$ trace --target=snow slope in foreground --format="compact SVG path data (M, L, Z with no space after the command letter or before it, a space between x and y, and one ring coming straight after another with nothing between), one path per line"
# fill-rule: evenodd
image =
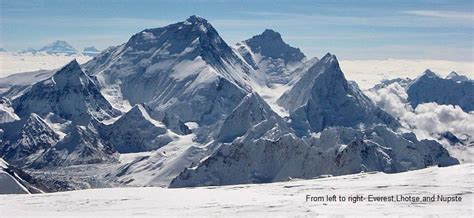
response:
M311 180L302 180L278 183L213 187L170 189L153 187L141 188L125 188L84 190L49 194L27 195L9 195L0 197L0 217L26 217L30 216L39 217L129 217L186 216L269 216L273 215L288 216L307 215L311 216L320 215L353 215L358 216L391 215L404 216L439 215L443 217L456 217L461 216L472 217L474 213L473 188L474 164L465 164L441 168L436 167L396 174L372 173L367 173L336 177ZM337 195L348 197L356 195L369 196L367 195L382 196L401 195L419 197L437 195L462 197L462 202L424 202L418 203L396 202L347 202L306 202L306 195L316 196Z

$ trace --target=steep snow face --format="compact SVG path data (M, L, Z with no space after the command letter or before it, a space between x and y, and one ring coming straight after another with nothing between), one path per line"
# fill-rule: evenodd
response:
M9 173L9 167L8 163L1 158L0 159L0 194L28 194L30 193L26 187L16 178L13 172Z
M222 185L245 183L263 183L286 180L290 178L311 178L322 175L341 175L372 171L379 171L393 173L422 168L433 165L449 166L459 162L450 156L447 151L437 142L425 140L418 141L414 134L400 135L383 126L375 126L364 131L341 127L326 129L317 137L312 137L308 139L299 139L287 134L272 140L264 137L249 141L236 141L230 144L224 144L214 153L196 167L188 169L173 180L170 186L175 187Z
M117 160L117 155L112 146L98 137L98 133L94 126L79 126L71 125L71 121L61 124L65 126L61 131L55 129L52 125L58 125L49 123L36 114L32 113L28 119L24 119L16 122L3 124L0 127L4 130L3 139L0 148L0 155L16 166L35 168L40 168L52 166L63 166L107 162L113 162Z
M87 73L96 76L105 94L112 90L119 90L120 98L129 101L132 105L136 104L145 103L155 110L161 110L177 115L185 122L197 122L201 125L214 122L224 117L239 103L241 98L251 90L251 85L264 80L260 74L245 63L224 41L213 27L203 18L193 16L185 21L159 28L144 30L136 34L126 43L120 46L111 48L84 65Z
M304 74L298 82L278 100L278 103L290 111L290 124L298 135L304 135L310 132L318 132L327 127L334 126L359 127L373 124L382 123L394 128L398 127L399 123L391 116L373 104L371 100L363 94L356 84L347 82L334 55L327 54Z
M115 122L112 124L104 127L101 132L101 135L104 140L109 141L118 152L123 153L129 153L155 150L172 141L174 135L170 133L164 124L150 117L143 105L135 105L131 110L126 113Z
M120 161L120 166L106 177L106 178L123 185L132 186L155 186L166 187L170 184L171 180L178 176L185 168L195 166L207 153L206 149L201 145L193 141L196 135L192 134L182 136L177 135L176 139L154 151L131 154L121 154Z
M441 78L431 71L427 69L423 74L409 85L407 89L408 99L413 108L422 103L435 102L439 104L456 105L460 106L465 112L474 111L474 82L469 80L465 81L457 80L456 77L449 79L445 79Z
M54 42L50 44L49 44L38 50L40 52L45 52L49 54L63 54L72 55L77 54L77 50L70 45L65 41L58 40Z
M270 108L270 106L256 93L250 93L241 102L225 120L222 125L216 138L218 142L231 142L236 138L244 135L247 133L251 134L251 139L256 139L262 136L271 129L276 128L284 132L290 132L284 120ZM244 136L249 138L249 135Z
M6 124L2 126L5 131L0 152L3 157L13 164L30 165L36 157L56 143L60 140L60 135L55 132L43 119L36 114L32 113L27 119L14 123Z
M31 113L35 113L41 116L44 116L51 112L63 118L74 122L81 125L86 125L93 118L100 121L109 119L120 114L120 112L113 108L105 98L101 94L98 88L88 75L83 72L76 61L73 61L56 72L52 77L48 79L35 84L20 97L13 100L13 107L15 111L20 117L27 116Z
M253 37L242 42L236 44L235 48L245 61L256 70L262 72L267 75L267 82L270 83L286 84L292 79L294 70L302 64L306 59L305 55L297 48L292 47L284 42L279 33L269 29L267 29L261 34Z
M6 98L1 98L0 101L0 123L7 123L16 121L21 119L15 114L15 113L12 107L11 106L11 102Z

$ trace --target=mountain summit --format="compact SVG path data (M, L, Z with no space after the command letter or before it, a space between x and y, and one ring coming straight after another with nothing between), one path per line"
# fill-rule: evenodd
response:
M150 106L153 110L166 111L179 117L185 122L214 123L218 120L225 118L247 93L251 91L252 84L259 84L264 76L255 71L236 54L219 35L209 22L203 18L191 15L187 20L159 28L146 29L132 36L128 42L122 45L108 49L91 61L85 64L86 72L101 81L102 91L107 94L110 90L112 96L117 97L117 90L120 90L118 99L129 101L132 105L145 103Z
M84 73L75 59L59 70L50 78L35 84L26 92L20 97L15 99L12 103L16 113L21 117L28 116L33 113L43 116L53 113L64 119L70 120L81 125L85 125L89 123L92 118L100 121L108 119L119 115L120 113L110 105L108 101L103 97L99 89L89 76Z
M65 41L59 40L56 41L51 43L45 46L38 50L40 52L45 52L49 54L61 54L72 55L77 54L77 50Z
M304 59L305 55L297 48L292 47L284 42L279 33L271 29L267 29L261 34L253 37L249 39L245 40L245 44L249 46L251 50L255 53L259 53L263 56L278 59L276 58L280 58L285 61L285 64L291 62L300 61Z
M432 102L436 102L437 104L452 105L459 105L465 112L474 111L474 82L465 76L463 77L452 73L445 79L438 76L430 70L426 70L422 75L412 82L411 82L407 88L408 100L413 108L416 108L419 104Z
M356 127L360 125L369 125L381 123L393 127L399 127L398 121L390 115L378 107L354 84L349 83L341 70L337 59L335 55L328 53L319 61L310 68L297 83L278 100L278 103L290 111L291 125L298 134L305 134L309 132L319 132L327 127L336 126Z
M236 49L243 59L256 70L262 72L268 76L268 83L280 83L284 84L292 79L293 70L302 65L306 58L304 54L297 48L292 47L283 41L280 34L274 30L266 29L264 32L242 42L236 44Z

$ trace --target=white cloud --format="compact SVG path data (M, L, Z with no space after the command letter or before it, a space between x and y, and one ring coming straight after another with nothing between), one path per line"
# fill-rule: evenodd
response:
M466 75L471 78L474 78L474 63L470 62L438 60L422 59L387 59L385 60L344 60L340 61L341 68L348 79L356 81L362 89L368 89L379 83L382 79L409 78L415 78L427 69L437 72L444 76L453 71Z
M466 12L448 11L443 11L423 10L414 10L410 11L403 11L403 13L412 15L428 17L433 17L449 19L462 19L473 20L474 18L474 13L470 12Z
M457 106L447 105L439 105L436 103L426 103L418 105L414 110L407 102L407 95L405 89L397 83L393 83L383 88L376 90L367 91L367 95L379 106L392 115L398 118L405 130L414 132L419 139L437 139L437 135L448 131L461 138L468 136L472 141L474 136L474 113L467 113ZM449 151L451 155L455 156L463 162L473 162L474 146L449 146L446 141L441 141Z

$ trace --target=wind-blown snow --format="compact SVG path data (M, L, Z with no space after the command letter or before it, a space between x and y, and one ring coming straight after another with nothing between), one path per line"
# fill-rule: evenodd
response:
M181 217L194 216L247 216L251 217L268 216L337 216L348 215L361 217L392 216L424 216L428 214L437 217L472 217L474 213L473 204L474 196L472 192L473 186L472 180L468 179L474 177L474 164L464 164L442 168L433 167L399 174L367 173L311 180L300 180L268 184L172 189L154 187L134 188L96 189L46 194L30 195L9 195L0 197L0 215L8 217L148 217L177 216ZM421 202L417 203L401 202L334 202L306 202L306 195L317 196L336 195L348 197L358 195L390 196L397 194L423 197L435 195L458 196L463 200L459 202Z

